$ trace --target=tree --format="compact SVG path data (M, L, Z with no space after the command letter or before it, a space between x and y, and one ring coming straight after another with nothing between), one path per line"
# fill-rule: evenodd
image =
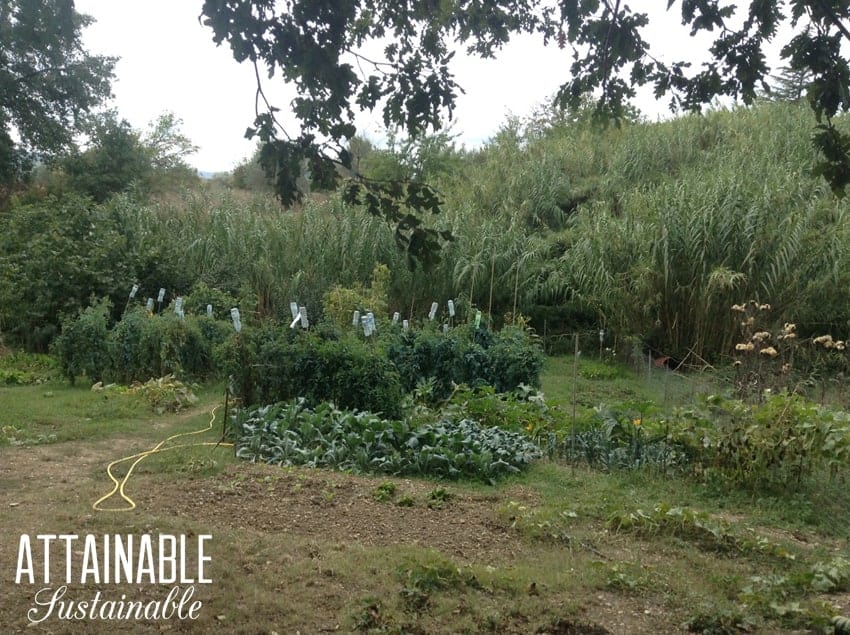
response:
M93 19L75 12L73 0L0 0L0 123L0 193L7 192L13 184L27 175L35 160L49 158L72 148L74 135L81 130L85 115L110 95L110 81L113 76L114 58L89 55L82 47L81 32Z
M87 128L88 146L83 152L76 151L56 163L66 178L62 185L89 196L97 202L104 202L113 195L134 187L143 194L166 189L179 183L197 179L196 171L185 163L184 157L195 151L196 147L180 130L181 120L167 111L149 125L145 133L134 130L126 120L119 119L117 113L108 111L92 118Z
M180 129L184 121L171 112L164 112L153 122L149 124L147 132L142 137L142 144L149 150L152 168L159 171L167 171L186 167L185 158L199 149Z
M286 203L299 197L293 182L307 164L314 179L335 182L334 163L352 167L345 141L354 137L353 108L381 109L386 127L403 129L413 140L440 128L452 112L460 89L451 71L451 61L458 47L481 57L492 57L514 34L529 33L572 53L568 79L559 89L556 100L562 106L578 109L588 94L594 95L596 119L618 122L628 115L628 105L639 86L650 85L658 98L669 95L672 110L697 111L720 95L752 102L769 75L763 48L777 37L781 25L788 22L798 30L781 52L790 69L812 73L806 92L817 119L814 141L823 157L817 169L839 195L850 182L850 136L836 129L833 118L850 107L850 66L840 47L850 41L850 4L842 0L753 0L743 10L721 0L667 0L668 11L678 4L682 21L693 36L702 31L716 33L705 62L695 70L687 62L663 62L653 57L642 31L651 23L649 13L636 12L620 0L422 0L377 2L370 0L205 0L201 14L217 45L227 40L237 61L251 61L257 74L256 119L246 133L264 141L263 163L276 177L278 193ZM417 213L439 209L437 193L419 182L372 183L358 176L346 190L349 198L397 223L400 242L412 251L430 248L434 234L422 233ZM271 79L277 74L295 84L299 94L290 105L302 128L296 136L281 127L276 118L277 108L267 102L259 77L263 65ZM364 52L382 46L382 58Z
M127 190L132 184L146 185L153 171L152 160L152 151L143 144L139 135L126 120L118 120L116 113L110 112L96 119L88 132L90 139L90 147L82 152L76 152L59 163L70 182L71 189L89 196L96 202L104 202L114 194Z
M801 100L806 96L807 88L811 81L812 77L811 72L805 69L796 70L786 66L780 69L780 73L771 77L773 84L769 86L769 90L764 95L769 101L777 101L796 102Z

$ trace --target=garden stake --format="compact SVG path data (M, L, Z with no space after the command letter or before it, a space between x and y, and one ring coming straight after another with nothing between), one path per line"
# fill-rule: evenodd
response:
M572 458L573 472L575 469L575 454L576 432L577 402L577 383L578 367L579 345L578 333L574 333L574 354L573 377L573 397L572 404L573 408L572 417L572 433L571 431Z
M123 312L125 315L129 307L131 302L135 297L139 289L139 284L133 284L126 304Z
M228 413L229 399L229 382L226 382L225 389L225 398L223 419L221 436L219 442L219 444L225 440L226 432L226 425ZM234 449L235 451L235 444Z

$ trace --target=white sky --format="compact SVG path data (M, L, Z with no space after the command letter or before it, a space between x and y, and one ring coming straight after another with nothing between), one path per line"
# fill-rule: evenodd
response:
M254 120L255 77L252 65L236 63L226 43L217 48L212 40L212 31L197 21L203 3L199 0L76 0L76 10L97 20L83 32L84 45L90 52L120 57L115 69L113 108L135 128L141 130L166 110L183 120L182 130L200 149L187 160L198 169L211 172L228 171L253 152L254 142L244 139L244 131ZM524 115L551 96L566 79L571 52L525 37L516 39L494 60L462 59L458 53L453 68L458 82L467 92L459 97L451 131L460 135L457 141L475 146L493 135L509 114ZM661 1L647 37L657 57L669 60L704 56L706 38L695 42L672 15L664 12ZM264 81L264 89L271 102L285 112L294 93L279 80ZM383 133L380 111L363 114L356 121L359 134L380 140ZM637 104L645 114L654 118L666 112L667 101L656 104L648 93Z

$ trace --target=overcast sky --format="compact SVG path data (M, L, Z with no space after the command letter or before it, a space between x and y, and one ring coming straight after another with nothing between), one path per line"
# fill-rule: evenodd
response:
M83 32L84 44L90 52L120 57L115 69L113 107L137 129L143 129L161 113L170 110L183 120L183 131L200 149L187 160L201 171L227 171L252 153L255 144L242 136L254 117L255 78L252 65L235 63L228 45L214 46L211 30L198 22L201 0L76 0L77 11L93 16L97 21ZM540 41L525 36L512 41L496 60L463 59L459 54L453 69L466 94L460 95L452 132L459 134L458 142L476 146L493 135L509 114L524 115L551 96L566 79L570 51L542 45ZM655 57L700 59L704 54L707 40L694 41L672 16L663 11L661 1L648 35ZM359 132L374 140L383 138L380 111L359 116L357 122ZM272 103L285 110L294 93L278 80L263 85ZM654 119L666 112L666 102L657 104L647 94L637 103L643 112Z

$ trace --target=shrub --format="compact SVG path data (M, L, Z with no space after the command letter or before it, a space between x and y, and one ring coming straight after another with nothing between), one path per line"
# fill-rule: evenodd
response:
M86 375L92 382L101 381L110 368L111 344L109 337L109 314L112 306L107 299L103 299L80 311L76 318L63 321L61 334L54 343L54 351L59 358L62 373L73 385L77 376Z
M224 341L232 328L225 322L192 316L182 319L171 313L149 315L144 309L132 309L110 330L108 326L109 304L104 300L80 313L77 318L64 323L62 336L57 339L55 349L66 377L72 381L74 377L85 374L93 381L105 379L127 384L133 381L142 381L171 374L177 376L204 379L219 373L212 349Z
M610 406L601 406L594 409L592 421L574 434L567 433L564 429L539 435L540 443L550 458L559 458L573 462L585 462L589 467L605 471L651 468L663 473L682 470L690 465L691 456L683 443L671 440L666 422L647 420L646 415L653 411L652 403L626 403Z
M338 285L331 288L323 297L322 303L325 315L333 324L340 328L344 328L351 324L352 312L357 309L363 316L368 310L377 316L386 314L388 305L388 292L391 275L388 267L383 264L379 264L374 267L372 274L371 286L367 289L360 285L349 288Z
M137 382L131 387L130 391L141 395L146 399L157 414L162 414L166 412L176 412L197 402L198 399L189 386L176 379L171 375L157 378L152 378L143 384Z
M90 297L108 296L115 307L122 307L134 277L132 249L118 220L107 209L95 205L87 199L71 195L60 198L50 197L34 205L15 206L0 216L0 328L11 343L22 344L31 350L45 351L59 331L61 316L73 316L87 305Z
M198 282L192 288L190 292L184 299L184 309L187 315L198 316L207 316L207 305L211 305L213 310L213 317L219 320L230 320L230 309L237 305L237 301L229 294L216 288L211 288L203 282Z
M675 437L690 447L707 477L714 478L732 486L753 489L773 488L783 490L798 486L802 480L821 469L833 472L846 464L850 454L850 426L847 415L818 407L798 395L781 394L767 396L763 404L749 405L740 401L711 396L706 400L705 407L680 412L675 423Z
M228 372L233 378L236 392L246 404L268 403L303 397L308 405L314 406L324 401L330 401L343 408L381 413L386 417L400 416L403 392L397 371L379 349L351 336L335 340L323 340L312 334L271 326L234 335L219 351Z
M493 386L497 392L511 392L521 385L540 386L539 377L543 362L543 353L526 330L516 327L508 327L497 333L474 327L460 327L445 333L428 330L404 333L388 346L388 356L398 370L405 390L412 391L422 380L434 380L433 395L435 399L445 399L451 394L454 384L466 384L473 388L485 385Z

